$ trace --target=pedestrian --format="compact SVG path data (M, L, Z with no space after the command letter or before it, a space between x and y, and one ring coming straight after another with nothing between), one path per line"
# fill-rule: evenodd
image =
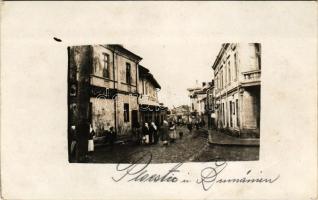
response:
M157 127L155 123L153 122L152 121L150 128L150 132L152 136L152 142L151 140L152 144L157 144L158 140Z
M171 143L174 143L177 137L176 131L176 127L174 123L172 122L170 122L170 126L169 127Z
M89 153L94 151L94 139L93 141L95 134L95 132L91 124L90 125L90 131L88 141L88 151Z
M211 114L211 122L212 120L211 124L212 122L212 128L211 126L212 130L216 130L216 122L215 124L216 118L216 113L213 111Z
M179 138L182 139L183 137L183 132L181 132L183 131L179 132Z
M193 126L192 128L192 123L190 121L187 125L187 127L189 131L189 133L191 133Z
M105 126L103 128L103 135L105 138L105 143L109 143L110 141L110 132L109 134L110 128L110 123L107 122Z
M168 145L169 135L169 125L167 121L165 120L164 119L163 124L161 128L161 139L163 143L163 145L167 146Z
M113 127L111 126L109 130L110 145L111 149L113 149L114 143L116 139L117 135L116 132L115 132Z
M141 143L142 133L141 129L140 131L141 128L139 122L136 122L134 129L135 140L135 144L138 145Z
M72 127L71 125L71 129L70 131L68 140L69 144L69 160L70 162L74 161L74 160L76 156L77 139L76 128L77 127L73 125Z
M143 144L149 144L149 136L150 132L148 123L146 122L143 127L142 129L143 137Z
M202 119L201 122L201 127L205 127L205 123L206 124L204 119Z

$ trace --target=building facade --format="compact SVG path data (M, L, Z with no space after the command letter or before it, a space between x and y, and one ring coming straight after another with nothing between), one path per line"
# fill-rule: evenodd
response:
M77 126L83 115L86 116L88 122L95 131L97 136L102 136L105 129L111 126L114 127L119 137L131 136L132 128L143 119L143 115L140 111L143 104L159 106L158 101L157 92L152 91L151 81L147 82L150 79L142 73L139 77L142 67L138 66L142 58L128 50L121 45L90 45L88 46L79 46L69 47L68 51L69 55L69 96L68 100L69 108L69 128L72 126ZM85 99L81 98L82 93L87 93ZM82 60L88 61L84 65ZM159 83L153 87L158 88Z
M190 110L191 116L190 121L194 120L196 121L206 120L206 110L207 94L207 90L209 86L209 83L203 81L201 86L198 85L198 82L196 82L196 86L191 88L189 88L187 89L189 93L190 103Z
M214 71L215 89L214 94L215 104L217 108L217 128L230 130L231 133L243 136L252 137L259 137L260 129L260 108L261 70L261 45L257 43L242 44L230 43L222 44L222 47L212 67Z
M147 68L143 66L139 65L139 77L138 82L139 82L138 86L139 94L139 100L140 121L142 124L146 122L150 123L153 122L160 126L165 118L165 112L166 108L162 106L163 105L159 103L158 96L158 92L160 91L161 87L157 81Z
M212 126L215 126L214 121L212 121L212 115L215 114L214 96L215 96L214 84L214 80L212 80L212 81L207 84L209 84L207 89L206 92L206 101L205 108L207 116L208 122L208 128L216 128Z
M189 122L190 116L190 107L187 105L180 105L182 106L175 107L170 110L169 121L173 121L178 124L187 124Z

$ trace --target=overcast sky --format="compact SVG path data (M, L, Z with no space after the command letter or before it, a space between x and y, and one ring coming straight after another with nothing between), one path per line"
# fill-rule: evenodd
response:
M161 86L161 90L159 93L159 101L164 103L167 107L177 106L189 103L187 88L195 86L197 79L199 83L210 81L213 77L213 71L211 67L215 59L217 54L221 47L221 43L207 44L171 43L173 44L155 44L143 46L144 45L124 45L125 47L143 58L140 64L149 69Z

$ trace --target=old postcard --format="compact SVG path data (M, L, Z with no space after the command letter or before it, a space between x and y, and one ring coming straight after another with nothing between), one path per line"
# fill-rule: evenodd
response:
M317 199L317 2L169 2L6 2L2 4L1 31L1 198L6 199Z

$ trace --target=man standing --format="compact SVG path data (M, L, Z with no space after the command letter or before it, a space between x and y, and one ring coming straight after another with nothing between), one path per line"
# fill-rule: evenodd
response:
M212 111L211 115L212 125L212 129L214 129L215 131L216 127L216 122L215 124L216 120L216 115L215 111Z

